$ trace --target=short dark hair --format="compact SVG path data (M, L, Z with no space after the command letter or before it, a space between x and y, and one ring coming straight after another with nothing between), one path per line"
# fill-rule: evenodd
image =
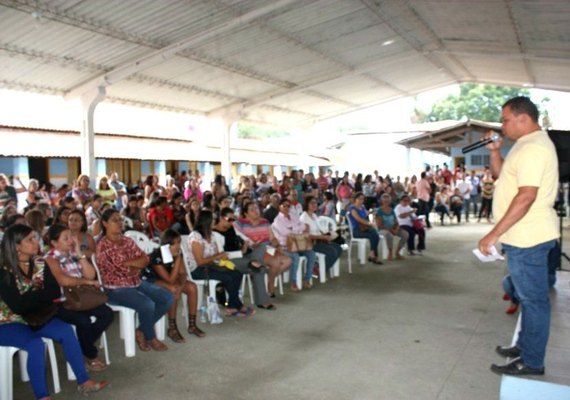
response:
M538 123L538 118L539 114L538 109L534 103L527 97L523 96L519 96L511 99L504 103L502 107L503 109L508 107L514 115L526 114L530 117L533 122Z
M172 245L176 239L180 239L181 235L177 232L172 229L166 229L162 234L160 240L160 244L163 245Z
M220 214L219 214L221 218L226 216L230 214L234 214L234 210L232 208L228 207L225 207L221 209Z

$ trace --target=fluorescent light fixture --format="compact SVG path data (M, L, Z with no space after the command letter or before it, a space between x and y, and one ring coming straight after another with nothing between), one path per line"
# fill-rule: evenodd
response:
M387 40L383 42L382 45L383 46L387 46L392 44L396 41L392 40Z

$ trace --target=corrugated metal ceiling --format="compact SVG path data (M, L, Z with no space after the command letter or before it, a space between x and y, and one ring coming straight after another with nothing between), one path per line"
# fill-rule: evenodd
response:
M130 72L106 88L109 101L204 115L216 115L232 112L244 119L272 124L296 126L449 84L469 81L570 90L570 1L497 0L481 1L455 0L241 0L37 0L0 0L0 86L61 95L80 94L77 88L101 83L100 77L130 65ZM163 55L159 63L135 63L176 43L183 43L175 53ZM250 18L252 11L260 14Z

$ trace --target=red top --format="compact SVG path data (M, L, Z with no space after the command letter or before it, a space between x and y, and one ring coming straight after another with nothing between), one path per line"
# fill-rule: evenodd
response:
M120 242L114 243L106 237L102 237L97 245L96 254L96 260L104 287L110 289L136 287L141 284L140 271L124 265L126 261L136 259L146 255L137 245L132 239L123 236Z

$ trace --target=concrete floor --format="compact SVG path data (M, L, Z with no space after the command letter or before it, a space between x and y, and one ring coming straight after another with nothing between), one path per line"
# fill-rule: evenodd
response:
M207 338L190 337L186 344L175 344L167 340L170 350L164 353L137 353L136 358L125 358L116 321L108 332L112 363L106 371L92 376L98 379L109 379L112 386L94 397L102 399L230 399L234 400L343 399L460 399L465 400L498 399L501 378L489 371L490 364L503 361L493 352L496 345L510 343L517 317L506 315L500 282L506 267L502 263L481 264L470 252L492 225L473 223L466 225L438 226L428 231L426 255L379 266L353 264L353 274L348 275L345 257L341 263L341 276L311 290L297 294L288 292L276 299L277 311L260 310L254 317L246 319L226 318L222 325L204 326ZM65 380L63 364L59 364L63 391L54 397L61 400L78 398L74 383ZM20 381L15 367L15 399L31 399L30 386Z

